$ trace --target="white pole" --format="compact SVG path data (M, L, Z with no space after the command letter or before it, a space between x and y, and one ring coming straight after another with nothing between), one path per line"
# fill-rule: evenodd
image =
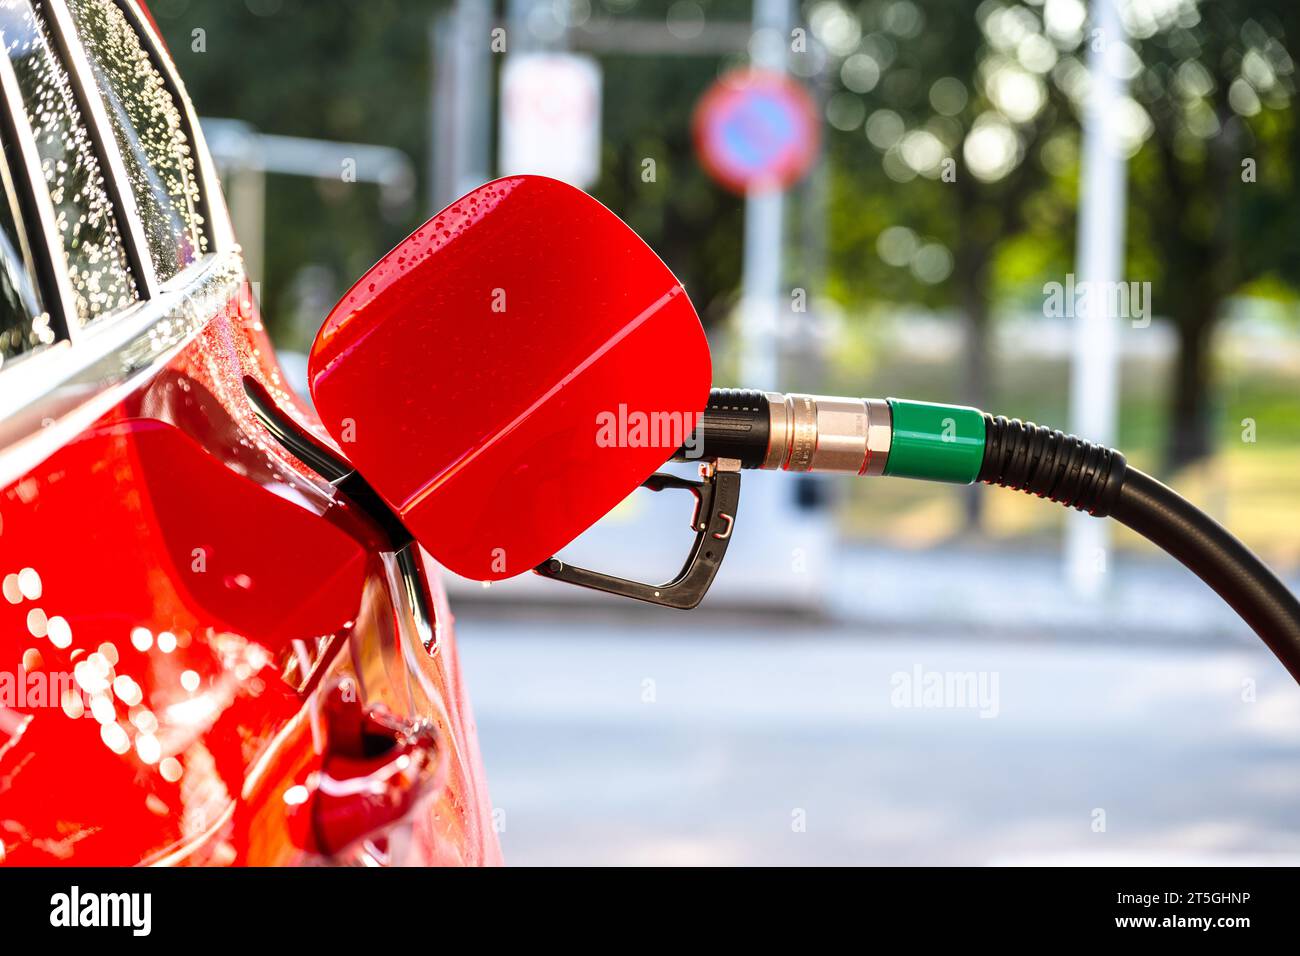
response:
M781 296L783 256L784 192L779 189L750 189L745 202L743 271L742 276L740 372L743 387L771 390L778 390L777 333L778 302ZM790 0L755 0L753 12L754 37L751 43L751 63L755 68L785 72L790 16Z
M744 387L778 391L777 323L778 303L780 297L783 259L781 246L784 221L784 196L780 190L764 193L750 192L745 201L743 270L742 280L740 373Z
M1088 64L1090 77L1089 97L1084 113L1081 201L1077 239L1076 287L1085 282L1094 293L1121 278L1125 235L1126 160L1119 149L1115 118L1128 86L1116 69L1115 46L1125 38L1117 0L1093 0ZM1109 313L1111 296L1092 294L1075 318L1070 382L1071 428L1074 433L1095 443L1113 446L1116 440L1119 390L1118 316ZM1109 524L1076 512L1067 520L1065 547L1066 576L1075 595L1092 598L1103 593L1110 556Z
M824 513L796 512L794 486L786 476L757 472L745 475L744 501L731 554L736 565L729 578L755 596L802 606L821 606L830 585L831 529ZM785 192L781 188L753 189L746 195L739 353L740 386L775 391L782 388L780 361L781 318L793 318L784 275ZM786 72L793 13L792 0L754 0L750 64L757 69Z
M454 7L454 42L449 51L453 76L450 107L452 128L451 159L454 168L451 180L456 198L490 179L488 157L491 107L490 92L489 44L491 23L491 4L485 0L456 0Z

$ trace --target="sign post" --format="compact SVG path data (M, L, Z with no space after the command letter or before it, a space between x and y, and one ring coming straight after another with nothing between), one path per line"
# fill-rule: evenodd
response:
M779 322L790 304L784 282L785 191L806 174L818 156L820 137L819 115L811 95L786 75L791 23L791 0L755 0L750 68L725 75L702 97L694 117L695 142L703 167L722 186L745 196L744 247L739 333L740 383L749 388L779 390ZM834 536L827 522L796 514L790 486L782 487L779 476L757 473L747 477L746 512L752 519L735 533L748 543L733 552L744 564L742 578L757 592L770 597L795 587L802 601L819 604Z
M784 191L806 173L817 156L820 136L815 107L808 93L778 68L739 70L724 76L704 94L694 114L694 136L701 163L714 179L728 189L746 196L742 299L741 375L747 387L778 390L777 333L783 259Z

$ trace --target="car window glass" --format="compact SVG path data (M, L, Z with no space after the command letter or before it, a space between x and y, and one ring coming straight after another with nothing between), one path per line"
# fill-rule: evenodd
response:
M160 280L167 280L208 250L209 243L200 209L194 150L188 140L181 110L128 19L112 0L70 0L68 5L100 88L142 220L152 262Z
M0 0L0 31L17 79L28 121L31 127L55 218L56 229L63 247L76 308L69 322L78 328L134 302L138 297L100 162L89 136L66 71L53 54L48 27L29 0Z
M3 194L0 198L0 368L16 357L55 340L49 317L42 304L29 244L21 228L22 220L9 171L12 151L11 144L6 143L4 160L0 167Z

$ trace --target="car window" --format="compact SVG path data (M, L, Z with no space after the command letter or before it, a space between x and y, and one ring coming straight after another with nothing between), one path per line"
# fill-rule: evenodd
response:
M136 301L138 295L101 167L67 73L54 54L48 26L29 0L0 0L0 31L18 83L27 120L31 128L54 215L56 229L63 246L75 308L69 322L78 328Z
M160 280L166 281L209 249L209 240L202 215L194 149L189 141L181 109L126 16L112 0L69 0L68 6L102 94L141 218L154 267Z
M10 172L11 156L16 151L11 143L6 141L0 167L3 194L0 198L0 368L16 357L55 340L49 316L43 307L30 248L22 226L23 221Z

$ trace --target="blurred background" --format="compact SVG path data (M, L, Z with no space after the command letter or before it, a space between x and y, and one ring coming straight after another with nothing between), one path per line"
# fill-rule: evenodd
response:
M1300 7L1290 0L488 0L322 3L303 0L151 0L217 158L264 314L289 372L305 390L305 352L330 306L367 267L442 205L498 174L541 171L587 189L635 228L682 280L707 327L719 385L957 402L1054 425L1118 447L1229 526L1294 584L1300 583L1300 258L1296 76ZM1208 589L1134 535L1012 493L925 484L747 475L735 542L706 605L691 615L617 603L528 576L491 587L448 579L506 859L515 863L737 863L1300 862L1300 695L1284 671ZM635 495L565 552L584 566L665 580L689 544L686 503ZM744 69L762 70L776 104L735 81ZM725 165L748 158L770 173L737 183Z

